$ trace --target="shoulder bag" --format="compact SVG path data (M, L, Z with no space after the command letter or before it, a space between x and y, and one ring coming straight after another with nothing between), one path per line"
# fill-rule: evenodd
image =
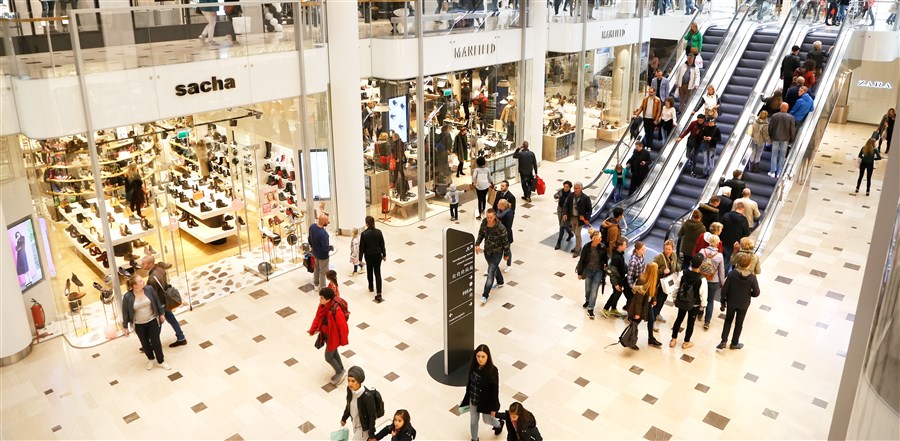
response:
M676 294L678 290L680 285L682 273L677 271L672 271L669 265L669 259L663 255L666 268L671 270L669 275L659 279L662 291L667 295L671 295Z

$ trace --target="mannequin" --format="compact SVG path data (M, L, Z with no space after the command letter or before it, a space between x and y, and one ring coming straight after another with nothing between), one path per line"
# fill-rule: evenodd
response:
M500 120L504 123L507 133L506 140L515 141L515 126L517 119L517 115L516 98L508 98L508 104L503 109Z

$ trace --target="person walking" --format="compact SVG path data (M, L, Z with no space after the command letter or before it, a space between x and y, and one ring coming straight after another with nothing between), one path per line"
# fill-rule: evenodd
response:
M310 226L308 239L315 262L313 276L314 289L318 290L320 287L328 285L325 277L325 273L328 269L330 252L333 248L330 244L329 234L325 228L329 223L329 216L326 214L320 214L317 219L317 223Z
M319 290L319 304L314 318L308 332L310 336L318 333L316 344L317 348L325 347L324 359L333 368L335 372L330 381L335 386L342 382L345 372L341 358L338 350L340 346L345 346L350 343L348 339L349 331L347 320L349 313L347 302L336 295L331 289L324 287Z
M652 146L652 142L654 138L654 131L660 120L662 109L662 102L655 92L654 87L649 87L640 105L633 113L634 117L641 117L643 122L644 132L644 136L641 141L648 146Z
M340 297L339 285L337 278L337 272L334 270L329 270L325 272L325 276L328 283L327 287L335 293L335 297Z
M350 249L350 261L353 266L353 270L352 275L360 274L364 264L361 259L360 248L360 232L358 228L354 228L352 235Z
M759 165L765 146L772 143L769 133L768 111L762 110L757 117L751 117L750 125L751 127L751 154L749 168L750 173L756 173L760 171Z
M494 281L498 282L495 288L499 289L504 286L504 281L502 273L499 269L499 265L502 259L509 259L509 249L508 236L505 228L499 219L497 219L495 212L491 207L486 211L486 217L482 222L477 237L475 250L476 254L482 253L481 242L486 243L483 251L485 259L488 265L487 275L481 300L482 307L488 301L490 292L494 286Z
M613 289L611 295L601 311L603 318L616 317L621 317L622 315L617 308L617 304L627 285L626 277L628 272L628 268L625 262L624 253L628 243L627 238L621 237L613 243L613 251L610 257L607 273L610 278L610 284Z
M695 209L691 214L691 218L683 223L679 231L678 237L681 243L680 248L682 259L682 266L689 269L691 260L694 254L693 250L698 238L706 232L706 228L702 222L703 215L700 211Z
M499 394L499 373L492 359L489 347L483 343L475 348L470 364L465 394L459 406L461 409L465 408L470 415L470 440L478 441L478 420L480 414L483 422L491 426L496 436L502 432L503 424L493 416L500 409Z
M360 255L366 264L366 268L368 287L370 293L374 291L376 294L374 300L379 303L383 301L382 292L382 285L381 266L382 262L386 261L386 248L384 238L382 232L375 227L375 219L371 216L366 216L365 220L366 230L360 235Z
M688 126L679 136L676 140L676 142L680 142L684 137L688 136L687 145L687 156L688 160L686 166L689 167L691 177L695 177L696 159L702 139L702 130L704 129L706 122L706 115L702 113L697 115L696 120L691 122Z
M731 336L731 342L730 349L737 350L743 347L740 338L745 318L750 306L751 298L760 296L760 290L757 278L750 269L752 259L746 254L737 255L737 267L730 272L723 285L721 295L721 311L727 311L719 345L716 349L725 349L728 338L731 331L732 322L734 322L734 332Z
M512 227L515 213L510 208L509 202L505 199L501 199L498 204L498 211L495 213L497 217L503 225L507 233L509 250L508 257L506 260L507 265L503 272L508 273L511 269L512 262L511 259L511 245L514 240Z
M587 314L590 319L595 319L594 310L599 289L604 286L605 272L608 262L608 256L602 242L602 236L600 231L593 231L591 234L591 240L582 249L578 263L575 270L579 280L584 280L585 286L585 301L582 306L587 310Z
M465 174L463 170L464 164L468 159L468 153L470 149L468 131L468 127L462 126L453 141L453 150L455 155L457 156L458 162L456 173L457 178ZM466 118L468 121L468 107L466 107Z
M489 188L493 186L490 169L486 167L486 161L483 156L479 156L476 160L476 167L472 175L472 187L475 189L478 202L478 212L475 220L481 220L485 209Z
M347 377L346 404L340 422L341 427L345 426L348 418L352 420L353 426L353 439L362 441L374 439L378 439L375 432L377 419L376 412L376 402L373 393L363 385L365 378L365 374L362 368L358 366L353 366L348 370Z
M578 257L582 247L582 242L581 231L583 223L587 223L587 218L591 216L592 209L590 197L583 193L583 188L581 182L575 182L572 193L567 199L565 206L565 213L562 219L570 223L575 239L575 247L572 249L573 259Z
M769 123L769 134L772 141L772 150L770 170L769 169L768 177L775 178L780 175L784 167L784 163L786 156L788 145L793 142L796 132L796 123L794 118L788 111L789 105L786 103L782 103L780 112L772 116Z
M518 171L523 193L522 199L531 203L531 193L535 178L538 173L537 161L534 153L530 151L528 142L524 141L520 147L513 153L513 158L517 159Z
M520 402L516 401L511 404L508 411L496 413L494 416L506 425L507 431L507 441L540 441L543 439L536 425L536 421L532 413L526 409Z
M409 412L405 409L400 409L395 412L392 423L384 427L375 435L375 439L380 441L381 440L389 435L391 436L391 441L413 441L416 437L416 430L411 424L411 418Z
M639 278L643 273L645 268L644 255L646 251L645 244L641 241L636 241L627 268L626 282L627 282L624 292L626 299L626 310L632 297L632 289L637 283Z
M621 207L615 207L612 211L611 216L607 218L602 222L600 232L601 230L603 238L602 242L607 249L607 255L612 256L618 240L622 235L622 226L624 214L624 209Z
M122 324L126 337L130 335L131 328L136 333L141 343L141 350L147 358L146 369L151 370L154 365L153 360L160 367L166 370L172 369L165 361L160 340L160 325L165 319L164 307L152 288L146 285L145 279L140 274L133 274L127 281L128 292L123 295L122 304L122 314L123 320Z
M634 195L637 190L646 178L650 171L652 159L648 151L645 150L642 141L636 141L634 150L627 163L631 171L632 177L629 190L629 196Z
M885 154L888 154L891 146L892 136L894 129L896 118L896 110L891 107L883 117L879 126L879 130L882 132L879 138L877 148L880 152L882 144L882 141L887 140L887 147L884 151ZM892 6L895 10L897 6L895 2Z
M568 221L565 215L565 205L571 193L572 184L571 181L565 180L562 188L556 192L554 196L557 201L557 214L559 226L559 233L557 242L555 246L555 250L559 250L561 248L561 244L564 233L567 234L566 241L570 241L574 234L572 230L571 225Z
M875 145L875 140L869 139L861 149L858 155L859 160L859 174L856 186L855 193L858 195L864 172L866 175L866 196L869 196L871 188L871 179L874 168L874 161L882 159Z
M145 255L141 260L141 269L147 273L144 280L148 282L148 286L152 287L158 299L164 301L164 313L165 319L172 327L176 336L176 341L168 345L171 348L186 345L187 342L182 329L178 321L173 312L180 304L173 303L165 294L166 289L170 287L166 271L172 265L165 263L156 264L154 255Z
M658 271L657 278L661 283L663 278L668 277L681 271L681 266L675 250L675 241L671 239L667 239L664 243L663 252L654 257L653 262L657 265ZM661 312L668 296L659 283L656 293L656 304L653 308L653 322L667 323ZM658 330L654 323L653 330Z
M655 263L651 262L646 267L643 272L638 278L632 288L632 297L627 306L627 314L628 320L638 325L642 320L647 322L648 338L648 345L655 347L661 347L662 345L653 335L654 320L652 316L657 300L656 298L658 285L658 267ZM640 349L635 345L630 348L634 350Z
M690 267L685 267L677 295L673 303L678 309L678 314L672 327L672 336L669 344L669 348L674 348L683 322L687 318L684 340L681 348L688 349L695 345L690 342L693 332L695 319L700 309L701 299L707 295L707 281L699 272L704 259L702 255L698 254L692 257Z
M509 183L506 179L499 184L500 188L496 195L493 205L493 208L495 212L499 209L498 205L500 200L504 199L508 201L510 205L510 209L515 213L516 204L516 200L513 194L509 190Z
M700 268L702 274L706 278L707 286L706 307L701 306L697 318L698 320L703 319L705 331L709 329L713 313L713 307L716 295L725 277L725 270L723 254L718 250L722 240L717 236L711 236L709 240L709 245L698 253L706 260L710 260L713 266L711 275L702 273L703 268Z
M794 45L791 50L791 52L783 57L781 64L780 72L781 76L780 77L783 81L783 86L782 90L787 91L791 86L793 79L794 70L801 66L801 63L799 55L800 51L800 46Z
M699 69L695 64L695 60L692 55L688 55L685 63L679 66L672 79L678 84L677 97L679 100L679 111L683 113L688 110L688 103L690 102L691 96L699 87L701 74Z

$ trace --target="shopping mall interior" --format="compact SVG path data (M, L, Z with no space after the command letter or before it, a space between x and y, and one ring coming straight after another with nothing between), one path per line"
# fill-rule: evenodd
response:
M396 410L403 409L418 439L501 439L490 411L516 414L513 439L899 439L900 156L890 153L900 95L900 1L879 0L839 9L820 2L514 1L209 2L0 0L0 219L11 244L0 252L0 438L9 439L326 439L413 438L391 431ZM325 334L316 264L326 234L322 271L333 269L347 327L335 352L318 348ZM691 255L705 252L710 239L721 243L722 273L704 277L700 313L680 303ZM385 412L360 431L361 410L345 411L357 381L381 394ZM367 216L384 238L378 299L367 276ZM476 354L488 355L497 372L495 409L482 410L485 389ZM130 287L143 278L181 330L159 317ZM671 250L681 278L642 275L643 267ZM759 285L746 307L723 301L725 286L730 296L748 276ZM757 272L726 271L738 249L760 263ZM610 230L620 230L626 277L614 265ZM159 333L160 351L145 345L147 328ZM655 295L633 295L649 276ZM602 280L594 307L589 300L592 279ZM495 237L494 209L506 241ZM740 337L727 338L736 314ZM619 276L626 295L616 302ZM181 293L176 303L162 284ZM706 276L706 258L694 270ZM647 298L646 312L633 303Z

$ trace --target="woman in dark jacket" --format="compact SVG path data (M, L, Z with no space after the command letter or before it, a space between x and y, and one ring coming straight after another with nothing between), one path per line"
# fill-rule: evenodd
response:
M756 277L751 270L752 258L747 254L737 254L735 258L738 266L730 272L721 290L721 309L727 311L720 344L716 349L725 349L733 320L735 322L735 326L731 341L730 349L741 349L744 345L739 342L744 320L751 303L751 298L760 296L760 288Z
M510 407L508 412L495 413L495 417L504 422L507 428L507 441L541 441L542 437L536 426L536 421L532 413L524 408L520 402L513 402Z
M147 286L143 276L134 273L127 281L128 292L123 295L122 306L123 327L126 336L130 335L129 328L133 328L141 343L142 351L148 359L146 366L148 370L152 369L154 357L159 366L167 370L172 369L164 360L160 338L160 324L165 320L164 315L165 309L152 288Z
M362 368L358 366L353 366L348 370L347 379L348 384L346 396L346 405L339 424L344 427L348 419L352 419L353 427L354 439L371 439L376 437L375 431L377 422L376 403L374 394L361 384L365 381L365 374Z
M375 219L371 216L366 216L365 220L366 230L361 233L359 247L359 256L366 262L368 287L369 292L373 292L373 276L374 278L374 286L376 294L375 301L380 303L383 299L382 292L381 263L386 260L386 249L383 235L381 231L375 228Z
M864 172L866 175L866 181L867 185L866 196L869 196L871 185L871 178L874 168L874 161L881 159L880 154L878 153L874 139L869 139L860 151L858 155L860 159L859 170L859 174L855 192L859 194L859 189L861 184Z
M395 413L393 420L393 424L384 427L381 431L376 434L375 439L380 440L384 438L388 435L391 435L391 441L411 441L415 439L416 435L416 431L410 423L410 416L407 410L401 409Z
M480 344L473 353L465 395L459 408L469 407L470 417L471 441L478 441L478 415L482 414L482 420L493 428L495 435L502 433L503 424L493 416L500 409L499 396L499 373L493 362L488 345Z
M698 238L706 232L706 229L702 222L702 213L698 210L694 210L690 220L684 222L677 236L681 242L680 247L683 267L687 270L690 265L691 259L694 254L693 251Z
M889 153L896 119L896 111L894 108L890 108L884 116L879 126L879 130L882 131L878 141L878 149L880 151L883 139L887 141L887 147L884 152L885 154Z
M626 274L627 276L627 266L625 262L624 253L625 248L627 248L628 242L626 238L620 237L616 242L612 255L610 257L606 272L609 277L613 292L601 311L604 318L609 318L610 316L621 317L622 314L617 310L617 306L619 299L627 287ZM630 294L625 294L627 299Z
M677 338L683 322L687 316L686 331L682 348L687 349L695 346L690 341L693 331L695 321L699 311L702 299L707 297L707 290L706 279L699 274L699 269L704 260L702 254L695 254L691 260L691 266L684 269L679 290L674 300L674 304L678 309L678 315L672 327L672 336L669 346L673 348L677 343Z

